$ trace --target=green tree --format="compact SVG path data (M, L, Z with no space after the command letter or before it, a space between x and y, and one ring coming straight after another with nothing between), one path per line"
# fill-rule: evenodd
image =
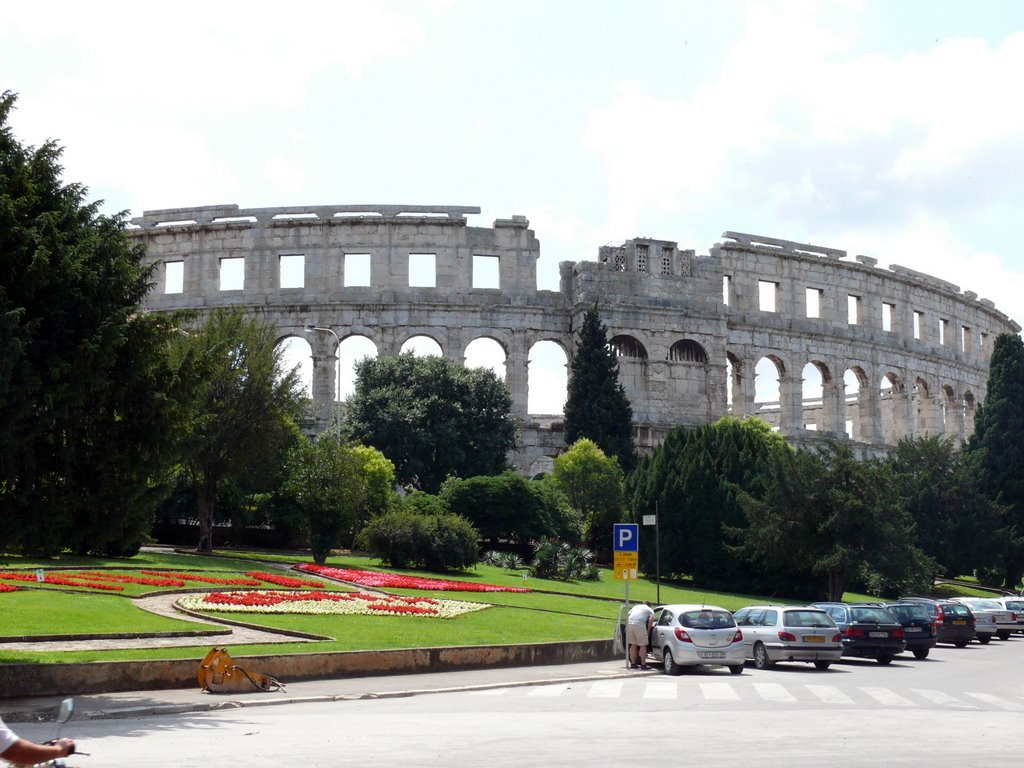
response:
M678 428L669 432L664 442L650 456L644 457L627 479L627 498L633 521L640 521L643 515L659 515L660 563L662 574L692 577L704 586L750 590L768 587L769 593L775 591L774 579L761 568L752 568L731 550L726 539L726 530L744 527L746 518L738 497L742 492L760 499L771 480L771 462L776 453L790 451L784 440L760 420L725 417L710 425L694 428ZM640 566L647 573L653 573L655 566L655 544L653 527L641 527Z
M635 464L636 452L632 429L632 409L618 376L619 368L615 350L608 344L607 329L601 322L597 306L586 311L576 339L576 348L571 360L565 409L565 441L568 446L583 438L591 439L605 454L616 458L625 472L629 472Z
M408 353L393 357L368 358L357 364L355 390L346 405L345 434L354 441L378 448L393 462L399 482L429 493L436 493L447 476L468 477L500 473L508 467L507 453L517 445L517 426L511 414L511 396L506 385L487 369L468 369L437 357L418 357Z
M583 521L585 542L589 549L606 555L610 553L614 523L622 521L624 512L624 476L617 460L608 456L591 440L582 438L571 445L567 451L555 458L551 478Z
M1019 335L1003 333L996 337L989 364L989 374L985 402L976 410L975 430L968 444L968 451L976 459L983 490L989 498L1007 509L1009 526L1004 566L1004 588L1015 589L1024 574L1024 452L1024 342Z
M68 546L79 552L132 553L146 534L172 456L168 448L176 410L167 388L171 378L164 352L173 319L146 315L138 310L150 286L151 268L142 266L143 249L129 243L125 214L108 217L98 214L99 202L86 203L86 187L61 182L60 149L50 140L38 148L20 145L7 124L16 96L6 91L0 95L0 533L9 547L48 555Z
M964 453L950 438L930 437L900 440L895 452L885 462L890 475L893 498L915 523L916 544L927 555L935 559L943 576L954 577L979 571L989 572L1000 567L1005 557L1008 534L1003 510L982 492L974 456Z
M294 446L288 457L284 492L293 499L305 515L312 556L315 562L323 563L333 547L338 546L344 535L351 541L358 529L374 514L382 514L392 504L394 472L390 463L380 452L370 448L345 444L332 435L323 432L314 442L303 440Z
M500 475L465 478L450 478L442 486L439 496L452 512L469 520L479 532L482 538L492 546L502 540L523 544L543 536L572 536L578 529L563 508L564 499L542 481L530 481L511 471Z
M227 479L251 478L273 474L273 460L281 446L293 440L295 435L294 423L301 415L305 402L296 371L283 371L282 350L275 343L276 328L257 319L247 318L241 310L217 310L197 329L180 338L174 346L177 375L184 383L182 389L187 393L186 414L176 445L184 472L196 495L199 526L198 551L210 551L218 488Z

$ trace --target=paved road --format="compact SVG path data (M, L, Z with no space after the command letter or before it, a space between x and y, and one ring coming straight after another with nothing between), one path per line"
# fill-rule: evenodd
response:
M780 762L789 767L830 765L1001 766L1019 765L1016 743L1024 707L1024 638L964 649L940 648L927 661L901 660L886 668L871 662L844 662L823 673L801 664L733 676L715 669L673 678L654 673L627 673L618 662L550 668L546 683L543 668L378 678L382 699L364 697L163 716L73 722L68 729L94 757L77 759L80 766L161 766L204 765L260 767L285 765L522 766L612 766L654 762L685 765L743 760ZM371 690L373 679L320 684ZM52 726L23 726L22 730L38 738L53 736Z

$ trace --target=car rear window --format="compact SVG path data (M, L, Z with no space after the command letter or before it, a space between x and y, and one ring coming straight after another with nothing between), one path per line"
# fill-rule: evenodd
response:
M830 628L836 627L835 623L829 615L823 611L813 610L794 610L784 612L783 622L786 627Z
M1024 610L1024 601L1006 601L1005 605L1008 610L1016 611L1020 611Z
M893 616L887 609L878 607L851 607L851 617L854 622L896 623Z
M909 605L892 605L888 606L888 610L895 615L898 620L902 622L921 619L927 621L931 619L931 612L922 605L917 604Z
M684 628L709 629L728 628L736 626L732 614L726 611L706 610L694 610L681 613L678 621Z
M969 610L966 606L957 604L950 604L942 607L945 615L951 615L957 617L967 617L971 615Z

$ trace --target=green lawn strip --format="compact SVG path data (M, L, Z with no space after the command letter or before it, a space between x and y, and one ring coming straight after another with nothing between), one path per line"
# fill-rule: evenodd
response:
M82 593L73 594L48 590L19 590L11 593L0 593L0 612L3 616L0 626L0 636L9 637L39 635L79 635L121 633L162 632L219 629L217 625L178 620L157 615L136 607L133 602L117 595Z
M183 569L238 570L239 565L219 557L180 554L143 551L130 558L116 558L64 555L52 558L32 558L9 554L0 554L0 569L43 568L61 568L70 567L90 569L122 568L139 569L185 570ZM245 566L242 570L254 570Z
M68 663L72 662L169 659L202 659L211 646L227 646L233 656L336 652L343 651L465 646L575 641L610 637L613 630L611 620L569 616L564 614L499 608L494 608L449 619L396 616L343 616L259 615L260 624L333 636L335 641L257 645L232 645L228 637L189 647L98 651L36 652L5 650L0 643L0 663ZM226 618L238 618L240 614L230 613ZM257 617L250 614L242 614L246 620Z

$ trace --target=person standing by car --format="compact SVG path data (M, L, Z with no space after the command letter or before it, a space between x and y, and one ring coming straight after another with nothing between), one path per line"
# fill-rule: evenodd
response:
M628 653L630 668L648 670L647 658L649 635L652 627L654 614L648 602L639 603L630 610L627 619L627 631Z
M33 765L68 756L74 752L75 744L73 740L65 738L59 739L51 745L41 745L19 738L0 718L0 758L12 763Z

